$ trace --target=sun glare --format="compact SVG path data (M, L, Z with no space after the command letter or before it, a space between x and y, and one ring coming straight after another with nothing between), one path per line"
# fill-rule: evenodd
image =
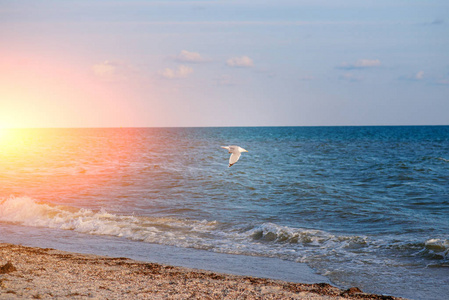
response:
M4 147L8 142L8 140L10 140L12 135L11 133L11 129L5 128L0 128L0 147Z
M16 128L0 128L0 175L6 184L2 186L3 193L16 195L27 194L44 201L51 199L60 203L73 200L81 192L91 189L101 188L102 184L110 181L121 175L121 168L127 168L127 162L134 156L133 140L139 135L129 134L126 130L96 129ZM91 135L97 136L97 139L91 139Z
M6 154L17 151L21 148L21 144L23 144L23 133L21 130L9 128L0 128L0 153Z
M0 129L0 143L2 142L3 138L5 138L7 134L7 129L1 128Z

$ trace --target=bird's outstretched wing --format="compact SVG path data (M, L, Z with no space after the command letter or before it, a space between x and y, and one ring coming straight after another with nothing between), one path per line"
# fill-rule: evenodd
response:
M241 155L241 153L239 152L235 152L231 154L229 161L229 167L230 167L237 162L239 158Z

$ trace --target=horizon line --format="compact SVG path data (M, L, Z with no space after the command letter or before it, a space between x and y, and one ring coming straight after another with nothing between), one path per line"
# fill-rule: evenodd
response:
M0 130L29 129L134 129L157 128L163 129L176 128L284 128L307 127L440 127L449 126L449 124L425 124L415 125L410 125L253 125L231 126L98 126L88 127L90 126L82 127L0 127Z

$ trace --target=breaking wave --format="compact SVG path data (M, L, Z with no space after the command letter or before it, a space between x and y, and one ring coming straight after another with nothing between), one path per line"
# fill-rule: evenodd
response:
M384 263L378 255L380 251L393 251L397 253L407 253L427 259L440 261L441 264L447 264L449 257L449 240L441 239L428 239L423 242L415 242L379 239L361 235L337 235L325 231L281 226L273 223L251 224L228 224L215 221L183 219L167 217L155 217L113 214L103 210L96 211L71 207L41 203L29 197L8 197L0 200L0 222L4 222L26 226L71 230L85 234L113 236L138 241L188 248L193 248L224 253L276 257L288 260L313 264L317 262L339 262L347 260L376 263Z
M215 222L184 220L180 220L172 218L162 218L142 217L130 215L120 215L109 213L103 209L99 211L94 211L87 209L80 209L69 207L52 205L44 203L40 203L29 197L10 197L0 201L0 221L35 227L43 227L67 230L72 230L87 234L117 236L140 241L156 243L161 243L173 245L177 245L176 240L186 240L189 235L193 237L193 233L200 234L214 226ZM190 245L181 242L181 246L188 246Z

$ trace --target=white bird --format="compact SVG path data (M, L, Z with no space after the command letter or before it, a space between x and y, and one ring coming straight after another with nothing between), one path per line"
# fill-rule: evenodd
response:
M242 152L248 152L248 151L238 146L232 145L234 146L221 146L221 148L227 149L229 153L231 153L230 159L229 160L229 167L236 163L241 155Z

